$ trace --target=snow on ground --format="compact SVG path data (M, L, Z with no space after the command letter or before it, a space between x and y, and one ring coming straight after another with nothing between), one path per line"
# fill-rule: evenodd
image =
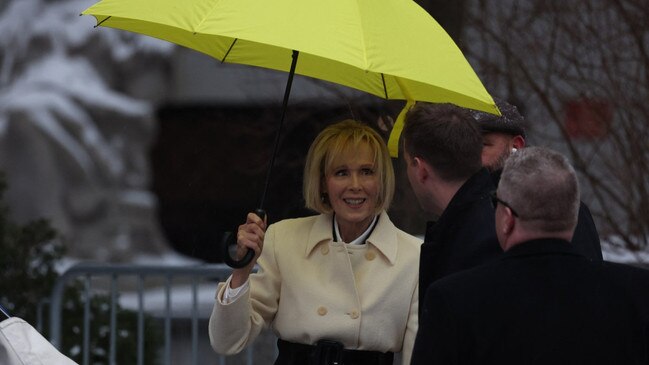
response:
M649 269L649 251L632 252L627 249L618 247L602 242L602 251L604 260L614 262L628 264L638 265L643 266Z
M191 318L193 309L193 294L191 285L174 285L170 292L170 313L172 318ZM196 313L198 318L209 318L215 299L217 283L213 283L201 284L197 286L196 299ZM166 295L164 287L146 290L143 294L143 298L144 308L146 312L156 317L166 317ZM124 292L120 294L119 302L122 307L127 309L134 310L138 310L138 296L136 292Z
M641 251L631 251L625 247L625 241L620 237L614 236L610 236L602 239L601 244L604 260L609 261L643 266L649 269L649 247L645 247L645 249ZM642 246L648 239L642 239L642 237L632 237L635 241L634 243L638 246Z

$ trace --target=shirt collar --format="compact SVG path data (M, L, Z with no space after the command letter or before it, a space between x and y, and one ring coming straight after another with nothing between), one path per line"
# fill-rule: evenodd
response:
M378 215L373 218L373 219L367 229L357 238L350 242L345 242L352 245L357 245L364 244L367 238L370 234L374 228L377 221ZM334 240L338 242L344 242L341 236L340 234L339 227L337 220L334 215L333 221L334 231Z

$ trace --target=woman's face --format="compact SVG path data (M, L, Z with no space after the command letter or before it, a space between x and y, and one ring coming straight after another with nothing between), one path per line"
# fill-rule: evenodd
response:
M324 190L328 195L330 204L334 211L343 238L348 242L356 238L366 229L373 218L377 206L380 183L374 160L374 155L370 147L366 142L355 149L351 149L341 156L334 160L333 168L326 177Z

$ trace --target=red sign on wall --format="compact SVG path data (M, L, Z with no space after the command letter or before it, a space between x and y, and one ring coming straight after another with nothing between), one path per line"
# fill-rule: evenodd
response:
M613 108L610 102L603 99L581 98L576 100L572 100L565 103L565 121L564 126L569 137L575 139L585 139L589 140L602 138L607 135L613 118Z

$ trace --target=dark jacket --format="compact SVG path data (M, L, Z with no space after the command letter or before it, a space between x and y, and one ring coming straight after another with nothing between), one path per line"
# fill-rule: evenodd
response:
M502 254L496 235L494 210L489 195L495 188L489 174L486 169L481 169L462 185L440 217L435 223L429 222L426 233L424 242L421 247L419 277L419 303L423 303L423 298L427 287L436 280L449 274L474 267L493 259Z
M580 202L578 219L574 234L571 242L577 251L577 252L590 259L600 261L603 259L599 235L595 224L589 209L584 202Z
M588 258L601 261L603 259L600 240L596 225L595 224L589 209L583 202L580 202L577 225L571 241L578 252ZM497 188L501 176L502 170L491 173L494 184Z
M513 247L499 259L479 267L446 277L430 286L426 294L419 330L415 344L412 364L596 364L649 364L649 271L619 264L590 260L579 254L569 242L555 239L529 241Z

